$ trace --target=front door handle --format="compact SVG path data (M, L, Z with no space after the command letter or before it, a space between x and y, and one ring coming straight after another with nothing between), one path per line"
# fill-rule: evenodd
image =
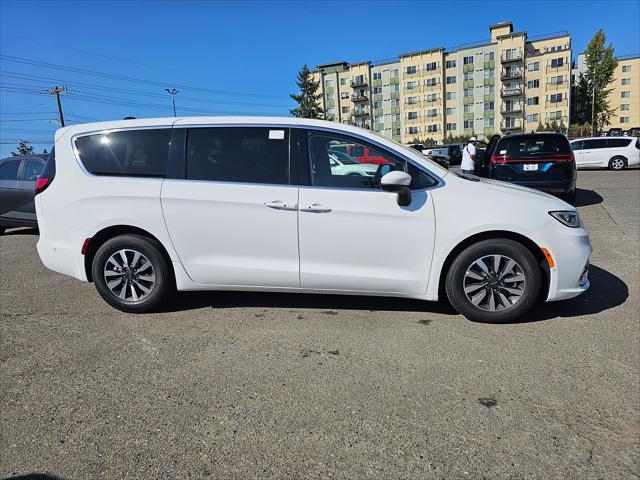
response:
M293 205L285 203L279 200L278 200L270 202L266 202L264 205L270 208L278 210L296 211L298 208L297 204L293 204Z
M331 212L331 208L323 206L323 205L316 203L313 204L302 208L301 207L300 211L303 211L315 213L326 213Z

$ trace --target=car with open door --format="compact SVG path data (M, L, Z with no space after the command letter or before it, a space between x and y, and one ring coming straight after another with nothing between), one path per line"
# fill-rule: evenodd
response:
M34 199L34 192L37 178L42 172L46 159L46 155L23 155L10 157L0 160L0 234L4 233L6 228L17 227L37 227Z
M556 301L576 296L588 289L589 238L575 209L559 199L530 189L449 172L416 151L359 128L320 120L258 117L188 117L105 122L64 127L56 132L56 154L37 181L36 205L40 232L37 250L46 268L95 284L98 293L112 306L125 312L145 312L159 308L174 290L229 290L347 294L435 300L446 297L460 313L473 320L504 323L525 316L538 301ZM343 144L379 160L374 175L352 175L332 167L332 153Z

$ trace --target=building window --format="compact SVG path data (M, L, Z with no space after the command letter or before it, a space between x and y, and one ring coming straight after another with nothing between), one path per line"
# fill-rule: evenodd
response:
M553 112L550 112L549 115L549 119L552 120L561 120L562 118L562 111L557 111Z
M436 70L437 66L437 62L432 62L424 65L424 69L427 71L432 71Z
M418 103L419 98L415 96L411 97L407 97L406 102L406 103L410 105L414 105Z
M412 126L407 128L407 133L410 135L414 135L418 134L419 130L418 126Z
M458 128L457 127L456 123L447 123L446 126L446 130L449 131L454 131Z
M527 65L527 70L530 71L535 71L539 70L540 65L539 62L532 62Z
M495 70L493 69L485 69L484 72L484 78L493 78L495 74Z
M400 91L399 84L391 84L390 87L391 92L393 93L398 92Z
M630 85L631 83L631 78L623 78L621 83L623 84L621 85Z
M620 106L620 110L624 111L629 110L630 110L630 104L621 104Z
M630 117L620 117L620 123L625 124L630 123Z
M456 60L447 60L446 63L446 68L455 68L456 66Z
M456 109L455 107L448 107L446 110L446 114L449 115L455 115Z
M382 72L373 72L373 80L381 80L382 78Z
M407 119L410 120L414 120L418 119L418 112L412 111L414 112L407 112Z
M489 117L484 119L484 127L486 128L490 128L494 126L494 117Z
M486 85L488 86L484 86L483 93L484 91L484 95L489 95L493 93L493 88L494 87Z
M468 104L463 106L463 112L465 113L469 113L473 112L473 105Z
M428 133L436 133L438 130L438 125L436 124L432 125L428 125L427 128Z
M418 82L417 81L413 81L405 83L406 89L411 90L417 88L418 84Z
M539 119L539 114L535 113L537 114L530 114L526 115L526 121L530 123L534 123L532 122L538 123Z
M463 74L464 78L464 81L473 80L474 78L474 72L467 72Z
M446 99L449 100L455 100L456 98L456 92L447 92L446 95Z
M349 113L350 107L348 106L342 106L341 108L341 112L344 114Z
M629 91L625 91L621 92L621 98L631 98L631 92Z
M563 98L563 94L561 93L557 93L559 94L551 94L549 97L549 102L552 103L557 103L562 102Z
M535 79L537 80L531 80L527 81L527 87L528 89L539 88L539 80Z
M324 81L325 88L329 88L333 86L333 80L327 79L329 80L325 80L325 83Z
M555 68L562 67L564 64L564 59L562 58L551 59L551 65L550 63L551 68Z
M349 97L349 93L347 92L342 92L340 96L341 96L341 99L348 99Z
M485 53L484 56L484 60L485 62L494 60L494 52L489 52L491 53Z
M446 79L446 83L449 84L455 84L456 82L456 77L454 76L447 76Z
M473 97L474 95L474 93L473 88L466 88L468 89L464 89L464 97Z
M429 78L425 80L425 84L426 86L431 87L436 86L438 83L438 79L436 78Z
M474 62L474 57L472 56L467 56L463 57L463 63L464 65L473 64Z
M532 105L538 105L539 103L539 97L535 96L537 97L531 97L527 98L527 105L531 106Z
M390 103L391 107L398 107L400 103L399 100L400 99L391 99Z
M378 101L374 102L374 108L381 109L383 108L383 101L379 100L381 101Z
M431 110L427 110L427 117L436 117L438 113L438 110L436 109L429 109Z
M624 73L631 72L631 65L626 65L622 66L622 72Z
M438 94L428 94L425 98L427 102L433 102L438 100Z
M473 129L474 127L474 121L472 120L465 120L464 123L464 129Z
M340 85L344 86L345 84L346 86L347 80L346 78L340 78Z
M407 66L406 69L406 74L415 74L417 71L417 66Z
M382 87L374 87L373 90L373 94L382 94Z
M484 111L487 111L494 110L494 102L484 102Z
M390 76L391 78L395 78L399 76L399 69L393 69L391 70L390 71Z

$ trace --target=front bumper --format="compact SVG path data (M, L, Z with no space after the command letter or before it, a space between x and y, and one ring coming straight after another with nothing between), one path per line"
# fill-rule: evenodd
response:
M592 248L587 231L583 228L571 228L563 225L555 219L551 219L548 223L531 234L531 239L537 243L541 248L546 248L553 258L554 266L549 269L549 289L546 301L564 300L575 297L587 290L590 286L588 278L589 258L592 252Z

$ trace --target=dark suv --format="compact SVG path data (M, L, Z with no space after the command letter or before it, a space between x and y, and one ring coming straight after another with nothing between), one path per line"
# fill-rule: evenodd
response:
M561 133L531 133L501 136L497 135L492 137L486 149L480 159L477 171L479 176L500 180L541 190L558 196L572 205L575 201L576 181L577 176L575 159L567 138Z

